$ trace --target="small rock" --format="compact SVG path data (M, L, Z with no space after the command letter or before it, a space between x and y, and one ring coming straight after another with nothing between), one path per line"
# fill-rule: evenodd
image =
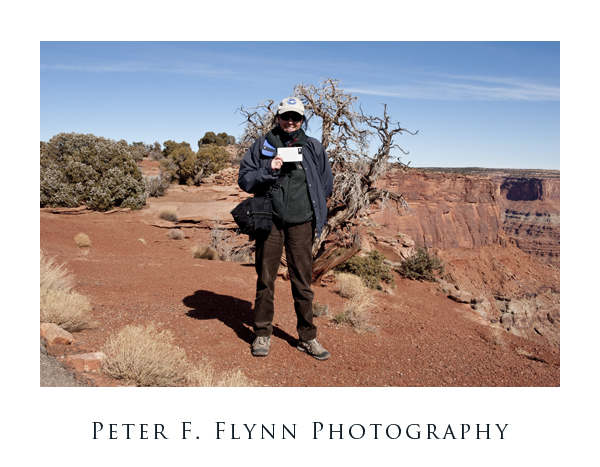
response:
M49 345L54 345L63 344L67 345L71 344L75 340L72 334L53 323L41 323L40 330L41 336L45 338Z
M455 292L451 292L448 296L448 297L457 302L462 303L471 303L473 297L474 296L466 292L461 291L457 291Z
M78 371L87 372L97 370L100 366L101 361L105 357L104 353L100 352L93 352L84 354L71 355L66 358L66 363L74 367Z

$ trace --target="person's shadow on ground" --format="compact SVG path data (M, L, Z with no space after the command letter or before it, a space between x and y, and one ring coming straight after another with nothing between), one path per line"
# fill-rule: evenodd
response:
M205 320L217 319L232 329L240 339L250 344L254 341L255 337L254 333L252 329L253 321L252 303L248 301L239 299L231 296L219 294L204 290L198 290L192 295L188 296L183 299L183 304L191 310L186 311L186 315L194 319ZM290 346L296 346L298 340L276 326L273 326L273 335L283 340L287 341Z

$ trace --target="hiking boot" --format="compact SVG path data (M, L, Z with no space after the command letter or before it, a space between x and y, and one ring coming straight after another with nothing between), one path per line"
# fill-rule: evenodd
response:
M299 341L297 348L300 352L305 352L312 356L318 360L327 360L331 356L329 352L318 342L316 338L308 341Z
M268 355L270 347L271 341L271 336L262 336L256 338L252 344L252 355L258 357L264 357Z

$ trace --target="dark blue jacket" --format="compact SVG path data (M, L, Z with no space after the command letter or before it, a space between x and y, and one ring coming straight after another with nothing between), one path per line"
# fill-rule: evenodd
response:
M303 147L302 165L306 174L309 195L313 204L316 228L316 235L319 236L327 218L327 198L331 195L333 186L333 178L329 161L324 148L318 140L308 136L307 140ZM279 171L274 172L271 168L272 157L263 155L261 150L265 144L266 136L262 136L252 144L243 158L240 167L238 181L239 187L246 192L256 194L265 193L271 185L278 181Z

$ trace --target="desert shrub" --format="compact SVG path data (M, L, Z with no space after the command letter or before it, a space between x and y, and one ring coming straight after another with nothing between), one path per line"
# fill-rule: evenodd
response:
M203 178L211 174L216 173L226 167L229 159L229 152L222 147L214 145L204 145L199 147L197 155L198 163L201 169L196 175L197 183Z
M178 214L178 208L175 206L163 206L159 208L158 213L158 217L164 220L167 220L173 222L178 222L179 219Z
M153 149L149 151L148 155L148 159L152 161L159 161L164 159L164 155L161 149Z
M51 290L60 290L67 291L71 290L74 281L72 276L66 268L65 264L58 264L55 259L42 250L40 250L40 292L42 295Z
M166 143L163 151L166 155L164 159L160 161L160 169L169 175L171 180L179 184L186 184L191 185L194 181L194 177L198 169L195 153L187 143L174 147Z
M132 155L133 159L137 162L142 160L146 156L147 156L150 151L151 147L146 145L142 142L134 142L129 146L129 150Z
M131 154L128 146L117 142L90 134L60 133L52 138L40 147L40 206L61 207L76 207L84 203L93 210L106 211L115 207L128 207L132 209L142 209L146 199L144 182L141 172Z
M215 221L211 230L211 247L218 252L221 260L230 261L235 245L235 236L229 234L227 230L220 227L219 220Z
M41 296L40 303L40 316L41 322L49 323L53 323L70 332L76 332L93 327L94 323L89 314L91 310L91 305L88 298L73 290L67 292L60 290L52 290Z
M91 245L91 241L88 235L84 233L78 233L74 238L74 240L77 246L81 248L85 248L90 246Z
M225 371L221 373L217 372L211 364L203 361L198 367L191 371L188 377L189 386L198 387L245 387L256 386L256 383L244 375L242 371L238 369Z
M344 273L338 273L336 277L338 284L340 295L345 298L351 299L357 296L365 293L365 289L366 287L364 282L361 278L354 274Z
M204 177L217 172L226 167L229 157L229 153L225 149L214 144L201 145L197 153L192 150L188 143L184 143L178 144L169 141L165 143L165 158L160 163L161 169L165 171L173 180L180 184L194 185L198 185Z
M405 259L401 264L399 268L399 272L406 277L413 280L418 280L435 281L435 275L441 275L444 271L444 265L442 260L437 255L429 253L427 246L418 246L412 255Z
M204 136L197 142L199 146L211 144L214 144L218 146L225 146L235 144L236 140L234 136L229 135L224 132L217 134L213 132L206 132Z
M170 140L165 142L163 152L164 158L160 163L161 170L170 176L171 180L179 184L185 184L192 185L198 182L197 177L202 170L202 165L197 153L193 151L189 143L185 142L179 143Z
M218 218L214 223L211 232L211 246L218 254L219 259L223 261L246 262L253 262L252 253L254 246L246 244L240 246L236 246L235 241L238 236L237 233L231 233L226 229L221 228Z
M110 335L102 351L105 355L101 365L101 371L111 377L124 380L129 384L145 387L152 386L187 386L187 374L192 368L187 358L184 350L174 345L172 333L167 330L159 331L155 325L152 323L144 327L140 326L125 326L115 335Z
M148 157L150 160L157 161L162 160L164 157L161 144L157 141L154 145L149 148Z
M102 350L105 356L101 364L101 372L113 378L125 380L129 384L142 387L216 386L249 386L253 383L238 370L230 371L223 374L216 373L210 364L205 363L195 366L189 361L184 350L173 343L174 338L171 332L167 330L159 331L153 322L146 326L125 326L115 335L110 335Z
M254 244L249 245L244 245L240 247L236 247L232 252L230 258L231 261L243 263L254 263L253 250L254 252Z
M358 333L367 332L375 332L375 327L370 324L369 309L373 306L374 300L371 293L365 293L356 296L345 303L343 310L334 317L334 322L341 325L352 326Z
M171 229L167 234L170 239L175 240L180 240L184 238L184 236L183 232L179 229Z
M89 300L72 289L74 281L73 277L66 268L64 264L58 264L55 259L49 256L41 249L40 254L40 316L41 322L53 323L70 332L74 332L93 327L94 323L90 315L91 307Z
M192 253L194 258L210 260L215 260L220 258L219 253L215 249L210 246L206 245L195 245L192 249Z
M364 257L354 256L334 268L335 271L353 274L360 277L364 282L366 286L372 289L382 290L380 282L383 281L394 286L395 283L393 275L389 266L383 263L385 256L375 250L371 250L368 255Z
M320 302L314 301L313 300L312 306L313 316L318 317L323 316L327 316L329 313L329 305L325 304L321 304Z
M165 173L161 170L158 176L151 176L145 177L146 195L148 197L157 197L164 196L170 186L170 175Z

